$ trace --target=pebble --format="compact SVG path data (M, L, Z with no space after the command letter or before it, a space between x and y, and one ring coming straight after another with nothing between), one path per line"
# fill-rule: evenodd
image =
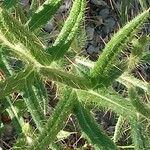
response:
M103 19L107 18L109 14L109 9L105 8L106 9L102 9L99 13L99 14L102 18Z
M115 126L110 126L107 128L107 132L110 134L113 134L115 131Z
M29 5L29 0L21 0L21 2L20 0L21 4L25 7Z
M91 4L92 3L99 6L106 6L107 4L105 1L101 0L91 0Z
M10 124L5 124L2 138L4 139L2 140L9 140L13 138L14 134L14 129L12 125Z
M113 31L114 27L115 27L116 21L115 22L114 18L110 17L111 18L106 19L104 23L105 25L103 29L106 34L107 34Z
M97 53L99 52L99 47L95 47L92 45L90 45L87 49L88 54Z
M54 30L55 26L54 28L54 20L52 18L45 26L43 29L47 32L49 33Z
M87 33L88 40L92 40L93 39L95 30L94 27L92 27L88 26L86 31Z
M65 13L66 15L67 11L71 8L72 1L68 0L70 1L66 0L65 0L63 4L64 5L61 5L58 11L58 13Z

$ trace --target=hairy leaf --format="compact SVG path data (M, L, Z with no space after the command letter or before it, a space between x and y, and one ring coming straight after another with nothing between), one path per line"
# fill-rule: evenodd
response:
M35 80L34 87L34 91L36 95L37 99L38 102L44 114L46 114L48 106L48 98L47 91L43 82L42 77L40 77L40 75L36 73L34 77L34 82Z
M86 104L93 104L97 106L107 108L105 109L110 109L119 114L125 117L129 115L129 113L131 117L132 116L137 113L136 112L135 108L133 107L131 103L128 99L122 98L122 97L112 93L101 91L99 93L92 91L85 91L77 90L78 99L82 102Z
M23 51L27 50L28 51L42 64L49 64L51 59L50 55L44 50L44 47L40 41L35 35L31 33L22 25L16 20L7 13L7 11L0 8L0 41L5 42L3 43L11 48L13 47L13 46L20 45ZM10 45L14 45L12 46Z
M95 146L102 150L117 150L116 146L115 145L111 139L102 131L96 122L91 116L89 112L80 104L82 103L77 103L74 108L74 112L79 122L81 128L86 134L89 138L93 144Z
M137 94L137 93L134 88L130 87L132 88L129 88L129 94L132 105L136 108L136 110L144 116L150 119L150 107L140 100Z
M39 135L37 139L36 138L33 144L29 149L32 150L42 149L46 149L51 142L56 138L56 136L63 126L63 122L67 117L71 111L77 99L77 95L76 95L75 91L73 91L69 88L64 91L62 99L58 103L54 112L50 118L47 122L47 123L44 127L43 131Z
M140 14L131 21L125 25L122 29L120 29L118 33L116 33L106 46L103 51L103 52L100 56L93 69L91 69L91 77L95 79L95 82L98 82L101 78L101 76L106 77L104 76L108 76L107 75L103 73L107 70L110 70L111 66L114 64L116 57L123 49L121 48L124 48L125 44L130 41L133 37L134 33L140 28L149 16L149 10L147 10Z
M114 131L113 141L116 143L120 140L121 136L122 136L125 129L124 130L124 125L126 120L123 116L119 116L118 120L115 127L115 133Z
M38 9L33 15L27 23L27 26L28 24L30 30L33 31L38 28L42 26L40 25L43 25L49 21L53 16L56 12L60 6L62 4L63 0L46 0Z
M16 5L17 1L18 0L3 0L3 7L7 9L8 9Z
M52 46L46 50L53 56L53 60L57 60L61 58L69 48L77 32L80 25L81 25L81 21L84 15L85 7L85 0L75 0L74 2L69 16L65 22L63 27L60 33Z
M134 146L136 150L146 150L150 149L150 138L148 136L146 129L146 124L143 122L146 122L142 120L144 119L141 119L137 117L138 118L134 117L136 118L130 118L131 134L133 141Z
M27 79L28 81L28 78L32 78L32 72L33 72L31 68L32 67L28 67L27 69L22 71L17 74L13 75L12 76L7 78L7 79L0 81L0 98L5 98L3 97L7 96L12 93L16 91L20 90L24 88L24 84Z
M58 82L63 83L69 86L80 89L80 88L83 89L92 88L93 86L90 80L86 78L77 76L72 74L61 71L62 70L53 69L49 67L42 67L39 69L39 73L44 76L48 78Z
M24 99L28 109L32 116L32 117L36 124L38 129L39 129L40 133L41 132L44 126L45 117L44 116L44 112L40 106L40 105L32 88L32 84L31 86L32 81L31 80L27 80L25 83L24 95Z

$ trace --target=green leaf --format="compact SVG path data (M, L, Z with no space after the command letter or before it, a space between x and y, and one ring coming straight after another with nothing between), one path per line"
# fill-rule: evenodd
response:
M93 104L99 107L103 107L107 109L110 109L118 114L123 115L121 116L127 117L128 115L132 116L136 114L136 112L135 108L134 108L129 100L122 97L116 94L108 92L108 90L106 91L102 91L102 90L98 93L91 90L87 91L79 90L77 90L78 99L82 102L86 104Z
M77 133L75 132L70 132L62 130L57 134L57 139L60 141L67 138L72 134Z
M25 84L24 95L24 99L28 109L31 114L32 117L39 131L42 132L44 125L45 118L44 116L44 112L42 108L41 109L41 105L37 99L37 98L32 87L33 81L31 80L26 80Z
M76 91L74 91L68 87L64 87L66 88L63 92L62 99L60 99L59 103L58 103L54 112L50 118L47 122L43 129L43 130L35 140L33 144L28 150L46 149L50 143L51 144L53 140L54 141L58 133L61 129L63 126L63 121L66 120L67 116L70 114L72 109L74 105L77 100L77 96L75 92Z
M138 79L127 73L125 73L116 80L118 81L127 87L129 87L129 85L132 85L139 88L143 89L145 92L150 93L149 87L149 83L147 82L143 82L143 81Z
M86 1L84 0L75 0L73 3L73 5L69 16L65 22L63 27L60 33L52 46L46 50L53 56L53 60L57 60L61 58L69 48L70 47L73 40L77 32L79 27L80 27L82 19L84 16L85 7Z
M34 90L35 94L36 94L37 100L44 114L46 115L48 106L48 98L47 91L44 84L41 76L37 73L36 73L34 77L34 88L33 86Z
M148 52L144 54L141 59L143 63L150 63L150 52Z
M46 0L37 10L30 19L27 23L27 26L28 24L30 30L33 31L38 28L47 23L53 16L61 5L63 1L64 0Z
M141 6L143 11L147 9L148 9L149 6L148 5L146 0L139 0L139 2Z
M114 131L113 141L116 143L119 141L125 130L124 125L126 120L123 116L119 116L118 120L115 126L115 133Z
M31 145L33 141L33 139L34 139L36 135L35 136L35 132L32 128L29 123L25 123L23 127L23 131L25 135L24 137L22 134L17 137L16 141L13 145L13 148L11 149L16 150L26 150L29 144L30 145Z
M144 122L146 121L143 121L143 119L136 117L138 118L134 117L136 118L130 118L131 134L133 140L134 148L136 150L146 150L150 149L150 138L148 136L146 129L146 124Z
M101 77L104 77L108 75L104 73L106 70L110 70L112 65L114 65L116 58L118 55L123 49L130 40L132 40L134 34L144 23L147 19L149 16L149 10L147 10L137 16L131 21L127 24L115 34L112 38L107 44L103 51L103 52L100 56L93 69L91 69L91 77L95 80L95 84L96 83L100 81L101 83Z
M138 79L126 72L123 74L118 78L115 80L126 86L127 87L132 84L133 86L143 89L145 92L150 93L150 89L149 84L148 82L143 82L143 81ZM86 69L93 68L95 63L91 61L87 60L84 60L80 58L78 59L76 59L76 63L79 64L83 65Z
M3 7L6 9L8 9L16 5L17 4L17 0L4 0L3 3Z
M132 105L135 107L138 112L147 118L149 118L150 120L150 107L140 100L135 89L132 87L130 88L129 89L129 94Z
M117 150L117 148L115 144L113 142L100 128L96 122L91 116L89 112L80 104L82 103L77 103L74 108L74 112L79 122L81 128L86 134L89 138L94 146L95 146L99 148L99 150Z
M11 116L12 122L13 124L18 135L19 134L23 133L23 131L24 121L22 117L19 113L19 109L18 111L17 108L14 106L13 105L10 98L8 96L5 100L7 101L4 103L8 103L5 105L7 105L7 109L6 110L9 114L10 118Z
M35 61L35 57L41 64L50 64L51 57L44 49L44 47L40 41L34 34L30 32L14 18L7 13L7 11L0 8L0 41L1 41L7 46L11 48L20 53L25 56L27 55L30 59ZM22 57L23 60L28 57ZM31 56L30 54L31 52Z
M137 39L133 39L132 42L132 48L131 53L133 56L137 56L137 57L141 58L141 57L143 54L145 47L148 42L148 40L147 36L143 36Z
M1 52L0 53L0 71L4 72L5 74L5 76L10 76L12 73L12 71L9 65L8 66L8 62L7 62L5 57L3 56Z
M13 75L10 77L9 77L4 80L0 81L0 97L1 99L16 91L20 90L24 88L24 85L25 81L29 79L30 78L32 78L33 72L31 67L30 67L26 68L26 69L22 71L17 74Z
M103 77L103 75L100 77L98 85L95 85L95 88L106 88L111 85L112 82L116 79L120 77L125 71L128 67L127 66L128 62L127 64L127 61L121 61L117 60L114 65L113 65L108 69L110 70L105 70L104 73L105 74Z
M21 115L20 111L21 110L17 108L15 104L14 106L12 103L12 99L9 97L5 97L7 98L2 99L3 107L4 110L6 106L6 111L8 112L10 117L11 117L12 121L13 124L18 135L21 133L25 134L24 133L23 131L24 121ZM0 55L0 68L2 68L4 72L6 77L11 75L12 74L12 70L11 70L9 65L4 56L1 55L1 52Z
M128 7L130 6L131 0L126 1L122 0L121 2L120 13L119 11L120 15L120 18L121 22L120 20L121 25L123 25L127 23L128 19Z
M27 20L27 18L23 9L21 5L20 7L19 3L15 8L15 12L16 16L15 16L17 20L23 24L25 24Z
M82 89L86 89L94 87L93 86L91 80L90 80L87 78L78 76L68 73L65 72L57 69L55 69L48 67L40 67L39 69L39 73L45 77L46 77L51 80L59 82L65 84L74 88Z

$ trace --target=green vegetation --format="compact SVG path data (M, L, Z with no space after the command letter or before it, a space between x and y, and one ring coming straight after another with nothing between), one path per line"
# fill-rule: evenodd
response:
M86 0L74 0L70 13L63 26L57 38L50 48L45 46L39 38L40 30L41 26L47 23L57 11L63 2L62 0L47 0L35 11L37 6L35 0L33 2L30 9L32 16L29 18L20 14L24 14L17 1L11 0L11 2L5 1L0 8L0 108L0 115L7 112L17 132L17 138L12 149L17 150L32 150L63 149L61 145L57 144L57 135L64 127L66 121L70 114L75 114L82 132L86 135L87 140L95 149L102 150L116 150L120 148L117 142L122 137L124 128L123 125L125 121L128 122L131 129L132 145L122 147L132 147L136 150L146 150L150 149L150 136L147 132L150 116L150 105L141 98L146 94L150 97L150 90L148 82L137 79L132 75L131 70L139 63L150 62L150 53L145 53L144 48L150 41L150 37L144 35L139 37L135 35L149 18L150 14L150 9L148 9L145 1L140 1L143 11L119 30L106 45L98 59L95 63L91 62L80 57L77 58L70 48L76 36L81 28L86 8ZM97 107L101 109L110 110L116 114L119 118L116 126L113 138L108 136L96 121L89 109ZM53 81L57 86L57 93L59 100L57 105L49 117L45 116L48 112L48 95L45 83L47 81ZM128 92L126 98L112 89L112 84L117 81L125 86ZM32 125L24 122L23 115L26 112L30 112L32 118L35 124L36 131L32 130ZM129 42L131 42L131 52L130 57L121 60L117 58L124 52ZM17 64L19 69L15 69L9 62L10 57L21 62ZM75 63L68 62L69 56L74 57ZM0 120L0 134L3 129L3 122ZM15 18L12 14L13 9L18 10ZM69 64L73 68L69 70L63 69ZM124 4L121 13L125 12L127 4ZM127 20L123 15L123 25Z

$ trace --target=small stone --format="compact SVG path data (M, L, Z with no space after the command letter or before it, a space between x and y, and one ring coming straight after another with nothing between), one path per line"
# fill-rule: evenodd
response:
M106 6L107 4L105 1L101 0L91 0L92 3L99 6Z
M98 53L99 51L99 47L95 47L92 45L91 45L87 48L87 52L90 54L94 53Z
M99 13L99 14L102 18L103 19L107 18L109 14L109 9L105 8L106 9L102 9Z
M114 18L111 17L111 18L106 19L104 23L105 26L104 26L102 30L107 34L113 31L114 27L115 27L116 21L115 22Z
M116 23L116 20L115 22L114 18L111 17L111 18L106 19L105 21L105 25L109 27L111 29L113 29Z
M50 32L53 30L54 30L54 20L52 20L48 22L43 29L47 32L49 33Z
M94 47L91 45L87 48L87 52L90 54L92 54L94 50Z
M63 5L61 5L58 11L58 13L65 13L70 9L72 2L73 1L68 0L70 1L66 0L65 0Z
M8 140L13 139L14 133L14 129L12 125L10 124L5 124L4 128L3 137L2 135L3 140Z
M103 23L103 18L102 17L98 15L98 16L95 17L95 22L97 27L102 25Z
M86 29L87 33L88 40L92 40L93 39L95 30L93 26L93 28L91 27L87 27L87 31Z
M21 3L25 8L28 4L29 6L29 0L21 0Z
M113 134L115 130L115 126L111 126L107 128L107 131L110 133L108 134Z

